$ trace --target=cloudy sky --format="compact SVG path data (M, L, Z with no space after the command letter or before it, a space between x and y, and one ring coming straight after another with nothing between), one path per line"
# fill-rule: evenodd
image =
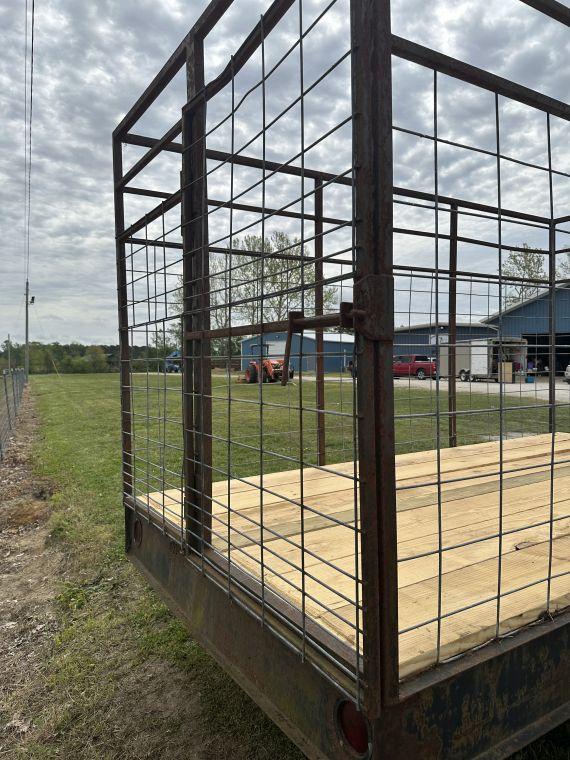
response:
M168 57L206 3L198 0L36 0L32 196L31 289L37 300L30 313L33 339L116 343L116 318L111 146L111 131ZM392 31L566 101L570 100L570 36L565 28L516 0L394 0ZM18 340L23 339L24 237L24 0L0 0L0 240L0 338L10 333ZM493 96L442 77L438 87L439 136L491 150L496 149ZM439 192L489 203L496 203L496 161L491 157L441 147ZM433 75L419 68L397 61L394 67L394 123L414 131L433 135ZM502 153L542 166L547 163L545 115L511 103L500 102ZM348 41L348 1L340 0L306 44L306 82L339 59ZM306 104L306 144L342 119L348 105L348 69L342 63ZM261 0L238 0L207 45L207 78L219 71L268 3ZM547 173L506 163L502 171L503 205L539 214L548 214ZM395 183L433 192L433 155L430 142L404 133L395 134ZM551 120L553 165L561 171L555 178L555 215L569 213L570 195L569 125ZM157 137L178 118L183 101L183 83L179 78L134 131ZM312 158L321 169L345 171L349 157L349 135L339 130L333 139L316 150ZM270 139L278 161L299 150L294 112L277 126ZM266 108L277 113L297 83L298 72L284 68L273 84ZM137 184L163 182L158 189L175 190L178 165L171 155L157 171L137 178ZM298 13L295 8L267 46L266 66L278 58L280 47L294 36ZM503 233L508 243L543 245L542 232L506 226ZM236 135L244 142L258 121L259 103L253 97L245 107ZM421 249L409 242L396 243L400 262L416 260ZM337 217L346 211L348 199L330 194L325 212ZM304 0L305 25L329 4L323 0ZM420 212L401 211L397 224L421 227ZM481 255L477 265L492 272L496 265L488 250L459 255ZM210 123L229 106L227 90L209 112ZM256 60L236 83L236 94L254 80ZM299 189L282 183L272 188L274 203ZM221 172L212 182L210 195L222 193L228 178ZM212 147L228 145L228 134L222 132L212 139ZM494 240L495 230L477 230L479 236ZM139 155L135 149L125 154L126 165ZM132 220L143 206L132 205ZM425 226L433 229L433 213ZM244 186L252 178L243 174Z

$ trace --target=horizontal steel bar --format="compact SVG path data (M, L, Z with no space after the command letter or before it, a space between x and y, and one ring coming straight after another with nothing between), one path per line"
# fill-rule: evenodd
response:
M290 320L282 320L280 321L232 326L201 331L186 332L186 339L191 340L207 339L214 338L262 334L272 332L288 331L290 327ZM339 312L311 317L299 317L294 320L294 331L298 332L304 329L317 329L342 326L343 312Z
M196 94L183 108L183 113L193 109L200 103L210 100L223 89L251 58L255 52L261 45L263 41L294 3L294 0L274 0L274 1L219 75L205 86L204 90Z
M132 133L128 133L122 137L122 143L151 148L158 142L157 138L148 137ZM171 142L163 146L164 151L182 154L183 148L181 143Z
M461 61L395 35L392 35L392 53L396 56L490 91L497 94L522 103L559 117L570 122L570 106L563 102Z
M183 66L186 59L186 49L189 42L194 36L206 37L211 30L232 4L234 0L212 0L192 28L145 90L112 133L114 138L123 138L124 134L132 127L152 104Z
M520 1L540 12L565 25L570 26L570 8L555 0L522 0Z
M302 167L259 159L254 157L228 153L207 148L206 155L208 159L231 163L242 166L273 172L325 181L346 186L352 186L351 178L337 176L333 174ZM437 201L446 205L455 205L464 208L497 215L499 211L497 207L481 204L458 198L438 194ZM501 207L501 216L549 225L549 218L508 209ZM412 198L434 202L435 194L394 186L394 194ZM130 134L125 136L124 142L152 146L156 144L156 139ZM181 144L171 142L169 147L165 149L177 152L183 152ZM570 220L570 216L555 220L555 223L562 223Z
M123 188L135 177L163 150L164 146L171 143L173 139L181 133L182 129L182 121L180 120L168 129L168 130L162 137L158 139L152 147L131 167L115 185L116 189Z
M161 198L166 199L170 198L172 193L165 192L134 187L133 186L124 188L125 193L144 196Z
M315 214L295 212L253 205L213 199L208 199L207 205L236 210L266 215L270 215L310 221L317 221ZM351 220L346 220L327 217L323 217L319 220L324 224L347 225L351 224Z
M173 208L180 202L182 191L178 190L161 203L138 220L132 225L123 231L117 238L119 241L123 242L145 227L147 225L158 218L167 211Z

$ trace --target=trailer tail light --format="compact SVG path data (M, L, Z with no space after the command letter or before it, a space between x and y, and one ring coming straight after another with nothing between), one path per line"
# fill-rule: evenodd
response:
M362 712L358 711L355 705L350 700L345 700L339 704L337 711L337 723L342 738L357 755L363 757L368 757L369 741L369 735L368 724Z

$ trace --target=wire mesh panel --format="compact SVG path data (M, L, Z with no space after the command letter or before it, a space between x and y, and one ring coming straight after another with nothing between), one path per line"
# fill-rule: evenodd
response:
M502 95L500 89L466 82L406 57L394 60L394 156L396 195L394 214L395 333L394 350L396 449L400 467L397 485L400 661L402 675L409 675L566 607L569 601L568 556L569 501L565 478L570 438L570 390L563 377L570 358L565 327L569 299L567 254L560 250L565 234L555 219L569 207L570 186L563 134L568 136L568 123L548 113ZM417 82L422 108L414 113L397 81L411 82Z
M249 38L257 47L246 59L239 48L229 62L227 83L192 97L183 116L186 271L185 357L188 361L185 394L189 437L185 505L191 560L221 570L228 596L239 601L318 667L332 663L358 691L360 644L360 587L355 396L354 338L340 319L340 303L351 299L354 268L352 239L350 35L337 24L349 11L349 3L338 0L329 4L275 3L276 15L262 16ZM339 94L334 112L323 106L332 91ZM322 55L324 38L335 41L328 58Z
M176 541L194 568L375 718L382 704L398 700L401 680L557 612L568 604L568 466L570 450L570 351L568 106L392 35L389 2L282 0L260 4L258 22L240 20L238 3L214 1L120 128L115 141L115 164L125 504ZM160 95L173 107L161 138L144 137L128 131ZM230 38L215 25L230 5L238 32ZM153 189L131 185L139 173ZM122 145L133 157L124 172ZM125 219L127 199L135 220Z

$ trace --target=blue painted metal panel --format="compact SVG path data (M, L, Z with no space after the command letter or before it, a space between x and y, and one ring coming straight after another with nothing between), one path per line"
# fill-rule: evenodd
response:
M324 346L324 372L340 372L345 368L353 354L353 344L349 336L343 336L342 342L336 337L327 341L325 333ZM264 354L268 353L271 358L283 358L284 352L286 333L268 333L263 336ZM316 360L316 342L314 337L305 334L302 339L302 361L303 371L315 372ZM241 340L241 369L245 371L252 357L259 360L260 350L260 340L258 336ZM292 339L290 365L295 371L299 372L301 357L301 338L300 334L293 334Z
M435 327L429 327L424 325L416 327L412 326L406 329L396 328L394 343L394 355L403 354L426 354L431 355L435 354L436 332ZM492 325L457 325L457 337L458 341L477 339L484 339L496 335L496 331ZM447 342L448 326L441 326L439 333L441 343Z
M524 303L504 314L502 318L502 332L504 336L518 337L528 334L546 334L549 330L549 297L545 297ZM570 289L561 289L556 292L555 304L556 314L556 332L564 334L570 333ZM496 314L488 323L499 327L499 318Z

